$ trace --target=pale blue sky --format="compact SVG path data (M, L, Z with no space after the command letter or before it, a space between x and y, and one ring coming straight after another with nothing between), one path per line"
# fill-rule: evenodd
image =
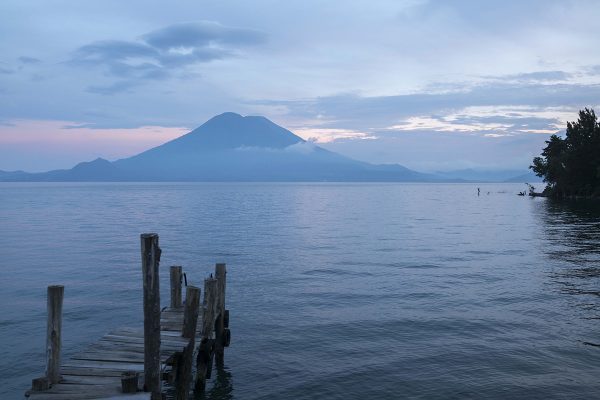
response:
M531 158L539 153L548 134L563 129L566 120L575 120L580 107L596 107L600 102L599 1L450 1L354 1L147 1L2 1L0 9L0 169L37 171L65 167L100 156L110 160L125 157L184 133L223 111L265 116L305 138L316 140L324 147L363 160L378 163L398 163L424 172L468 167L526 169Z

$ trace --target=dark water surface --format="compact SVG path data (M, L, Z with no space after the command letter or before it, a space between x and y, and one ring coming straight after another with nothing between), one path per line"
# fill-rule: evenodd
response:
M43 374L47 284L65 284L63 355L67 357L116 327L142 325L139 233L154 231L160 233L163 305L168 303L168 265L182 264L193 284L200 284L216 262L228 263L228 307L231 311L232 346L226 352L225 369L208 385L207 399L402 399L600 399L600 346L600 274L600 206L587 202L561 203L515 196L523 185L481 185L482 195L477 197L475 184L51 184L0 184L0 399L20 399L33 378Z

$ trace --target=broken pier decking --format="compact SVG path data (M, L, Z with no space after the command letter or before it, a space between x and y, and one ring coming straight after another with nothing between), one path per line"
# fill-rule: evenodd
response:
M110 332L84 350L60 363L62 297L64 290L62 286L48 287L47 369L45 376L33 380L32 389L25 394L32 400L107 399L159 399L163 397L162 381L167 381L173 385L173 391L176 399L187 399L193 382L195 396L200 395L204 389L206 379L210 377L214 358L221 363L223 359L223 348L229 345L228 312L225 308L226 264L216 264L214 275L204 281L204 300L200 304L200 289L192 286L186 286L186 301L182 303L182 269L178 266L170 267L171 289L170 307L160 310L158 267L161 252L158 246L158 235L146 234L142 236L142 267L144 278L144 328L121 328ZM197 352L195 377L192 376L192 365Z

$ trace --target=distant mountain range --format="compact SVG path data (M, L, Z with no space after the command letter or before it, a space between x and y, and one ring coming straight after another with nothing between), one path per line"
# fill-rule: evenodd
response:
M462 170L446 171L441 171L435 172L435 175L447 179L456 179L474 182L512 182L516 183L533 182L541 182L541 178L536 176L533 172L520 170L499 170L477 169L460 169Z
M99 158L93 161L80 163L71 169L57 170L41 173L29 173L22 171L0 171L0 181L300 181L324 181L431 182L468 180L477 181L490 181L490 179L471 179L474 174L443 173L429 174L417 172L397 164L376 165L355 160L324 149L301 138L263 117L255 116L243 116L233 113L225 113L214 117L196 129L178 138L134 156L112 162ZM514 171L514 175L503 180L508 181L525 172Z

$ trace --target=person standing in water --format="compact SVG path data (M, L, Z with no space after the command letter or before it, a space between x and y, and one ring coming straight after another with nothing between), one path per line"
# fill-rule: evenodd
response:
M477 193L479 197L480 195L480 188L477 188Z

